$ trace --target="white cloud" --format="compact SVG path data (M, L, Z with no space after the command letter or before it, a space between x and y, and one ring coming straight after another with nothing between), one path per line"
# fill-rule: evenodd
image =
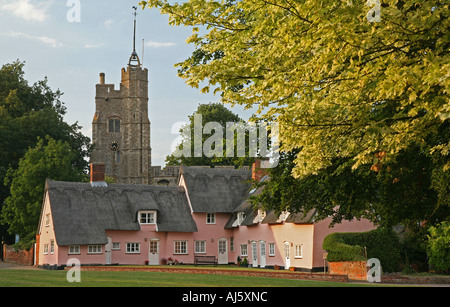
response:
M100 44L85 44L84 48L89 49L94 49L102 47L104 44L102 43L98 43Z
M110 19L109 19L105 21L104 24L107 29L111 29L112 25L114 22L114 20Z
M16 16L24 19L28 21L34 21L43 22L48 18L47 11L50 5L50 1L44 2L39 2L34 4L29 0L17 0L13 1L10 1L6 3L3 0L3 4L0 5L0 11L4 11L9 12Z
M160 42L150 41L146 43L145 44L145 45L151 47L155 48L166 47L171 47L176 46L176 43L172 42Z
M10 32L6 34L6 35L10 37L20 37L33 40L39 41L43 43L47 44L55 48L57 47L61 47L64 45L63 44L58 42L54 39L49 37L43 36L35 36L20 32Z

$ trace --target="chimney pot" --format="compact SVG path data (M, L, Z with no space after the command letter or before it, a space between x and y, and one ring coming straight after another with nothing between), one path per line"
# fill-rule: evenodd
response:
M100 84L105 84L105 73L100 73Z

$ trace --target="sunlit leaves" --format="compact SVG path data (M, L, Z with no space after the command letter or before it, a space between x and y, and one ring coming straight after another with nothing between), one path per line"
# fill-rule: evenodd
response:
M298 177L314 173L330 165L333 158L350 158L354 169L373 162L373 154L382 150L387 153L386 160L392 160L411 144L424 144L427 135L449 117L449 38L448 34L449 16L448 3L440 1L402 1L390 0L380 1L381 22L369 22L367 15L370 8L363 1L307 0L303 1L273 0L210 1L206 0L191 0L180 4L154 0L141 2L143 7L159 8L162 14L169 14L170 24L191 26L196 28L188 42L195 45L204 55L221 54L196 62L191 58L177 65L180 69L180 75L191 86L198 87L204 80L210 84L202 90L222 94L222 102L260 108L257 115L279 121L281 129L280 139L286 152L300 147L293 172ZM434 154L448 155L448 139L431 149Z

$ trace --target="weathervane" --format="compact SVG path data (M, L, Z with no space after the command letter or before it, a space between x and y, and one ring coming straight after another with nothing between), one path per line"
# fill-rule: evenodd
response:
M134 25L133 44L133 51L129 61L129 66L133 67L137 67L141 66L139 58L137 53L136 50L135 43L136 45L136 18L138 14L137 13L137 7L135 6L131 7L134 9L133 16L134 14ZM137 64L132 64L132 62L137 62Z

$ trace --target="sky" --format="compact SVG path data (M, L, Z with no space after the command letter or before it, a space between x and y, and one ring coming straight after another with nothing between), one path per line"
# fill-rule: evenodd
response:
M83 134L91 138L92 122L95 111L95 86L99 81L99 73L106 73L106 84L115 84L115 88L119 89L121 69L127 65L133 47L133 6L138 6L136 41L136 50L144 65L149 71L149 117L151 124L152 165L164 165L165 157L171 153L171 145L176 140L178 135L172 133L172 127L180 122L186 122L201 103L220 102L220 97L209 94L202 94L199 89L189 87L177 74L177 70L174 65L188 58L195 48L185 42L191 33L190 28L169 26L168 16L160 14L159 10L138 7L139 0L122 0L118 1L94 0L0 0L0 66L18 60L25 63L25 78L30 85L47 77L50 88L54 91L58 89L64 93L61 99L68 110L64 120L70 124L77 122L81 125ZM233 108L226 106L245 120L251 116L250 111L246 111L241 107Z

